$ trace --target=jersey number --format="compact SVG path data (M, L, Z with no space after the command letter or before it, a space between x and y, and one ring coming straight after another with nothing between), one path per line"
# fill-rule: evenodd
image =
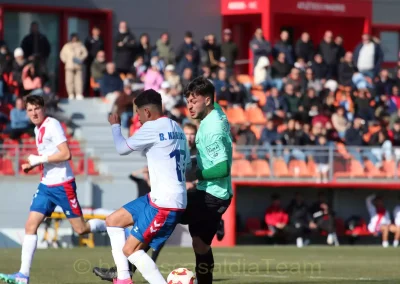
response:
M176 169L177 175L179 182L181 182L185 181L185 169L186 169L185 165L186 157L186 152L183 150L179 150L177 149L170 153L170 157L173 158L175 158L176 164Z

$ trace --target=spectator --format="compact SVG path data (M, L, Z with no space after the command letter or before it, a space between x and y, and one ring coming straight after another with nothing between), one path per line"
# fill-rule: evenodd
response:
M239 125L239 127L236 134L236 143L237 145L241 145L250 146L257 145L257 139L254 133L251 129L251 124L250 122L246 122L244 123Z
M350 87L352 86L352 79L353 75L355 72L355 67L353 63L353 56L352 52L346 52L344 56L343 61L339 64L338 71L338 83L343 86Z
M96 85L97 86L93 89L98 92L100 86L100 82L104 75L106 71L106 63L105 52L101 50L100 50L97 54L95 59L91 65L91 76Z
M302 87L304 84L301 77L300 78L300 73L299 69L295 68L292 68L288 76L286 77L285 84L289 84L293 85L293 88L295 92L299 92L302 91Z
M335 225L333 213L331 210L329 205L323 192L318 192L318 201L310 207L310 212L313 219L310 227L317 228L324 231L328 233L327 240L328 245L333 245L334 243L337 247L339 244L335 229Z
M244 85L238 82L237 77L233 75L228 78L229 86L230 98L228 102L231 104L235 105L239 105L243 108L251 101L248 97L246 89Z
M181 99L181 98L182 97L177 94L172 94L171 87L170 83L168 81L164 81L161 85L161 89L159 92L161 95L164 109L167 113L171 113L172 110L177 106Z
M181 78L182 88L185 89L186 87L193 79L194 78L192 69L190 68L185 68L183 71L182 80Z
M60 53L60 57L61 61L65 64L65 82L68 95L69 99L73 99L76 95L76 99L81 100L83 99L83 85L82 68L85 60L88 55L88 53L85 47L79 39L77 34L73 33L71 36L71 41L65 44L62 49Z
M161 74L157 63L156 60L152 60L151 63L151 68L149 68L144 76L144 90L153 89L157 91L159 90L163 81L163 77Z
M261 137L259 141L259 144L265 146L278 145L282 145L281 136L277 131L272 120L268 120L267 123L266 127L263 130L261 134Z
M100 92L103 97L105 97L110 94L114 94L123 90L123 82L120 77L120 76L116 71L116 67L114 63L110 62L106 64L106 73L100 81Z
M206 65L203 65L201 68L200 72L201 76L203 76L205 78L212 80L212 76L214 74L216 73L214 73L212 74L211 71L210 67Z
M129 121L130 122L133 116L133 101L135 97L135 93L132 92L132 90L131 85L129 81L124 81L124 83L123 92L116 99L114 103L114 113L118 114L119 117L120 115L121 121L121 126L124 128L128 129L130 125Z
M314 47L312 41L311 41L309 33L305 32L303 33L302 33L301 37L297 42L295 47L295 51L297 58L304 58L305 62L309 63L313 60L314 52Z
M290 66L287 62L286 64L285 54L283 53L279 53L277 59L272 64L271 69L272 85L280 91L282 90L284 79L289 73L291 69L290 70Z
M167 65L174 64L175 62L175 54L172 47L170 43L170 38L169 34L165 32L161 34L160 38L157 40L156 45L156 50L160 59L162 59Z
M383 159L384 157L386 161L391 161L392 159L392 143L389 138L388 132L384 129L381 129L370 136L369 145L374 148L372 148L371 151L375 158L372 162L374 162L376 167L381 168L383 164Z
M51 51L51 47L49 42L46 36L40 33L39 28L39 24L36 22L32 22L30 29L30 34L24 37L21 43L21 48L23 49L25 57L30 61L34 61L34 62L39 64L39 69L46 69L47 60L49 56Z
M123 21L119 23L119 29L117 35L116 34L115 57L116 67L117 73L125 74L129 72L134 61L136 56L135 51L135 38L133 34L129 30L127 23Z
M197 129L196 125L189 123L187 123L182 127L189 145L192 164L192 166L190 170L186 172L186 186L187 190L190 190L195 189L196 185L197 177L196 175L197 161L196 159L197 151L195 140Z
M300 71L301 72L301 76L303 77L305 72L308 67L308 66L304 59L300 57L299 57L294 64L294 67Z
M8 76L11 71L12 65L12 56L9 51L5 43L3 43L0 47L0 100L3 100L5 97L4 90L5 92L5 84L9 83L8 82L4 82L4 77L5 73Z
M176 61L178 65L186 58L187 60L187 54L191 53L192 59L191 61L193 65L192 70L194 74L197 74L197 71L200 65L200 53L199 49L197 45L193 40L193 34L190 32L186 32L184 37L184 41L178 48L176 54ZM182 74L178 72L178 74L180 74L181 75ZM181 71L183 72L183 68Z
M368 225L368 230L375 235L382 234L382 246L386 249L389 245L389 232L396 233L396 227L391 222L390 214L386 209L383 202L383 197L372 194L366 198L366 204L368 211L370 215L370 221Z
M221 57L225 58L226 62L225 62L228 75L233 75L234 73L235 61L237 60L238 56L238 49L237 45L232 39L232 31L229 29L225 29L223 32L223 42L221 45Z
M23 91L22 73L25 66L27 62L24 58L24 52L22 48L16 48L14 52L14 60L12 63L11 76L12 74L13 87L16 89L9 90L17 94L21 94Z
M216 41L215 35L211 34L206 36L202 42L202 49L205 53L203 63L207 64L210 68L212 72L217 70L216 69L219 67L221 55L221 47Z
M328 67L323 61L321 54L317 53L314 57L314 61L312 62L311 67L313 71L314 75L314 78L321 80L321 83L324 84L327 78L328 74Z
M327 138L323 135L320 135L317 140L317 145L321 147L318 151L319 152L315 153L314 159L317 165L317 174L318 172L317 182L319 183L321 182L326 183L328 182L329 160L328 151L327 146L328 146L327 142Z
M144 196L145 195L149 193L151 189L150 185L150 181L148 168L146 165L144 168L138 171L135 171L130 174L129 178L137 184L138 192L138 197ZM142 175L142 177L139 177L140 172Z
M180 60L177 66L177 74L181 76L182 77L185 69L191 69L191 71L193 75L193 77L197 77L198 72L198 68L194 61L194 57L193 52L189 51L185 56L184 58Z
M302 80L303 83L302 90L308 91L306 90L312 89L317 93L319 94L322 90L323 88L323 84L321 79L316 79L314 75L313 70L312 68L307 68L305 71L305 77L303 81Z
M270 119L272 118L277 119L283 119L285 116L288 110L287 102L285 101L284 97L280 95L278 89L274 87L270 91L270 95L267 99L266 103L263 107L263 111L265 112L267 117Z
M280 35L280 39L275 45L273 49L273 55L275 59L277 57L279 53L284 53L285 55L286 62L291 66L293 66L295 61L294 58L294 53L292 45L289 42L289 34L286 30L282 30Z
M373 42L369 34L363 34L362 37L362 42L355 48L353 60L354 60L354 64L357 68L363 75L373 79L378 74L381 64L383 61L383 53L381 48L379 44Z
M282 135L283 144L286 146L284 152L284 159L287 165L291 159L291 158L302 161L306 161L306 154L301 150L292 146L305 146L306 136L304 133L299 122L298 122L293 119L288 120L288 126L286 131Z
M23 99L21 98L17 98L15 108L12 109L10 115L10 138L13 139L19 139L22 134L27 133L33 136L33 130L31 126L30 128L30 121L27 115L24 105Z
M327 79L332 79L337 77L337 69L339 61L338 60L338 50L336 45L333 41L333 35L331 31L326 31L324 37L319 46L319 52L321 55L327 67Z
M217 78L218 79L214 80L214 85L215 89L216 97L217 102L221 100L229 101L230 99L229 86L226 70L222 69L221 68L218 72Z
M151 65L151 62L153 50L153 47L151 46L149 34L145 33L140 36L138 46L137 44L137 49L135 53L136 56L141 56L143 57L144 65L148 67L152 66Z
M392 89L394 85L394 84L393 80L389 77L389 73L387 69L382 69L380 72L376 82L375 83L376 96L385 95L391 95L392 93Z
M265 222L268 228L272 233L276 240L281 240L285 238L286 232L286 227L289 221L288 215L281 206L281 203L279 195L275 194L272 197L272 202L271 206L267 210L265 216Z
M257 28L255 32L253 39L250 42L250 49L252 50L253 54L253 66L257 66L256 65L260 57L264 56L268 57L271 53L272 50L270 42L265 39L263 35L263 32L261 28Z
M336 130L337 131L340 138L343 139L345 138L345 134L347 129L348 123L348 121L345 115L345 109L342 107L338 107L336 111L332 116L332 122L333 126Z
M363 89L358 92L358 96L356 97L354 102L355 106L355 115L361 118L366 121L370 121L374 120L374 111L371 105L370 106L371 99L371 95L367 89Z
M299 248L303 247L305 238L310 232L309 226L312 222L311 216L310 216L308 208L304 201L302 194L296 191L295 197L291 202L288 207L286 211L289 217L289 228L291 232L296 238L296 244Z
M288 107L288 116L290 117L294 117L297 113L300 105L301 93L299 97L295 92L294 88L292 84L289 83L285 85L284 89L284 93L283 95Z
M143 57L142 56L138 56L135 61L132 68L135 72L137 77L140 78L141 78L145 75L147 68L147 67L144 63Z
M341 36L336 36L334 41L337 49L337 56L338 62L341 62L345 55L346 51L344 47L343 46L343 37Z
M91 73L92 69L91 68L92 64L100 51L103 51L103 55L105 56L104 49L104 42L102 38L100 37L101 33L101 31L98 27L94 26L91 31L91 35L86 38L85 43L85 47L88 53L88 55L85 61L85 76L84 85L85 83L84 92L88 93L89 89L88 88L90 85L90 78L95 76Z
M269 70L270 64L268 57L263 56L261 57L260 57L254 69L254 84L257 85L262 85L264 92L272 86L275 86L274 82L271 79L269 74L270 74Z
M181 94L183 89L182 90L182 86L179 75L178 76L175 72L175 66L173 65L167 65L165 69L164 76L165 81L167 81L170 85L171 89L171 93L177 94Z
M319 107L319 100L317 96L316 95L316 91L312 88L308 88L304 97L303 95L302 97L299 104L299 114L302 119L302 121L309 121L311 116L316 115L310 112L313 106Z
M24 67L22 74L22 80L24 91L24 95L31 94L41 94L42 92L42 81L38 73L37 72L35 67L33 63L30 63Z

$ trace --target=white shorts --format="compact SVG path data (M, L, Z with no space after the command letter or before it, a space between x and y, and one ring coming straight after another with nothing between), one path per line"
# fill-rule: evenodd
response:
M327 164L318 164L317 167L317 171L320 173L327 173L329 170L329 165Z

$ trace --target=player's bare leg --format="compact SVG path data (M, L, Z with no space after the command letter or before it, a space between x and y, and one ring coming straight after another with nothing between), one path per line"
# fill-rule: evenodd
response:
M388 243L389 235L389 226L387 225L381 225L381 228L380 228L382 235L382 246L386 248L387 247L389 246L389 241Z
M134 236L130 235L127 240L123 248L123 252L130 262L135 265L137 269L147 281L151 284L167 284L166 280L164 279L155 263L151 258L144 250L149 246L134 237Z
M213 280L213 276L214 260L212 251L211 246L207 245L200 237L192 236L192 245L195 253L196 259L196 273L198 284L212 284Z
M24 239L22 244L21 263L20 269L18 273L8 275L4 274L0 274L0 279L8 283L29 283L29 277L31 265L35 251L36 250L38 237L37 236L37 230L45 218L45 215L39 212L31 211L26 222L25 227L25 234Z
M392 225L394 226L394 230L395 232L393 245L394 247L398 247L400 239L400 226L398 226Z
M125 279L131 279L130 271L127 257L123 254L123 249L126 242L125 229L127 227L133 225L134 222L131 214L124 208L119 209L107 217L106 221L108 236L109 234L112 249L112 253L115 263L117 267L117 280L122 280L129 284Z

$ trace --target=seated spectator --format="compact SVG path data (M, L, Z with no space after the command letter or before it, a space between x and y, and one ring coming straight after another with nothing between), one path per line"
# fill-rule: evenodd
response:
M114 110L113 112L119 115L121 119L121 126L124 128L128 129L130 126L130 122L133 116L133 101L135 97L135 93L132 92L131 83L130 85L129 81L124 81L124 86L123 91L116 99L114 103Z
M24 67L22 74L22 80L24 91L24 95L31 94L42 94L42 82L41 78L38 73L37 73L33 63L30 63Z
M101 50L97 53L95 60L94 58L94 60L91 65L91 77L92 77L95 84L94 91L98 91L100 87L100 81L103 77L106 72L106 63L105 52Z
M348 121L353 121L355 109L354 103L351 97L346 92L342 92L339 94L339 98L337 104L338 107L342 107L344 109L346 117Z
M23 94L23 87L22 76L23 70L27 62L24 58L24 52L22 48L19 47L15 49L14 54L14 60L12 63L11 71L12 79L12 84L11 89L10 91L15 94Z
M183 74L184 70L188 68L191 69L193 76L193 77L197 77L198 72L197 67L197 66L193 61L193 53L192 51L188 51L185 55L185 57L180 60L176 67L176 71L178 75L183 76Z
M184 90L186 86L192 81L194 77L193 72L191 68L186 68L185 70L184 68L183 74L181 78L182 87Z
M294 52L293 47L290 43L289 39L289 35L288 31L284 30L282 30L280 35L280 39L275 45L273 48L272 53L275 59L277 57L279 53L283 53L285 54L286 62L291 66L293 66L294 62Z
M278 145L282 144L281 138L281 134L278 133L274 124L272 120L268 120L267 123L266 127L263 130L259 141L259 145L267 146L274 145Z
M25 109L24 102L22 98L17 98L15 108L12 109L10 115L10 131L9 131L11 140L12 139L19 139L22 134L27 133L33 136L33 127L31 127L30 121L28 117Z
M285 237L286 233L286 227L289 221L288 215L281 206L280 196L275 193L272 197L272 202L271 206L267 210L265 216L265 222L269 230L272 231L273 235L278 241L282 241Z
M170 84L171 92L172 93L176 93L176 95L177 95L181 94L183 90L181 82L179 75L175 73L175 66L173 65L167 65L165 69L164 78L164 80L168 82Z
M144 90L153 89L156 91L159 90L163 81L164 80L159 68L158 63L156 60L152 59L151 62L151 67L149 68L144 76Z
M305 204L303 196L299 192L295 192L295 198L291 202L288 207L286 211L289 217L289 229L291 233L295 236L296 240L296 244L299 248L303 247L305 238L310 232L309 228L312 221L309 211L308 206Z
M289 75L286 77L285 84L289 84L293 85L293 88L295 92L303 91L302 90L302 88L303 84L304 84L300 75L300 71L296 68L292 68Z
M352 81L353 73L354 75L356 69L353 63L353 56L352 52L346 52L344 58L344 60L339 64L338 71L338 83L343 86L350 87L352 86Z
M244 85L238 82L237 77L233 75L231 76L230 76L228 81L229 85L230 99L227 101L231 104L236 105L240 105L243 109L247 105L245 104L250 103L251 99L248 96L248 94Z
M372 109L371 105L371 95L367 89L363 89L358 92L358 96L356 97L354 101L355 107L355 114L356 116L361 118L366 121L371 121L375 119L373 107Z
M272 86L280 91L282 90L284 82L284 78L289 74L291 66L286 62L286 58L284 53L279 53L276 60L272 63L271 70Z
M346 117L345 116L345 111L343 107L338 107L336 111L332 116L331 120L332 120L333 127L335 128L338 133L339 137L342 139L344 139L348 124L348 121Z
M133 65L134 69L135 69L137 78L141 78L145 75L147 68L147 67L144 63L144 61L143 56L138 56L135 61Z
M382 246L386 249L389 245L389 233L391 232L395 234L397 229L395 225L392 224L389 212L385 207L383 201L383 197L372 194L366 198L366 204L368 211L370 215L370 221L368 225L368 230L375 235L382 234Z
M109 62L106 66L106 73L100 81L100 92L103 97L105 97L116 92L121 92L123 89L123 82L121 79L120 75L116 72L116 68L114 63L113 62Z
M323 89L322 79L316 79L314 76L314 74L312 68L307 68L305 71L305 78L303 81L302 91L303 90L313 89L318 95Z
M359 161L361 165L364 165L363 156L371 161L375 161L374 155L372 155L371 151L367 149L361 151L360 147L365 146L366 144L362 136L369 131L365 125L365 121L360 118L355 118L353 122L352 126L347 129L345 135L345 142L348 147L349 145L348 151L355 159Z
M270 62L268 58L268 57L263 56L259 58L259 59L256 66L254 68L254 84L256 85L260 85L262 86L264 91L266 91L270 86L274 86L274 84L269 76L270 71L269 73Z
M136 72L132 71L128 71L125 76L124 83L128 84L128 82L131 86L132 91L143 91L144 89L144 83L136 76Z
M322 55L317 53L317 54L314 55L314 59L311 65L311 69L312 69L314 74L314 78L317 79L321 80L322 84L324 84L327 78L328 72L328 67L323 61Z
M287 116L288 118L294 117L297 113L299 109L301 98L301 92L299 97L298 93L295 93L294 87L291 83L287 83L284 88L284 91L283 96L286 102L288 107L288 111Z
M370 83L370 79L369 79L364 75L362 73L356 72L353 74L352 81L354 86L359 90L368 88L372 88L373 87Z
M321 147L314 155L314 159L317 165L317 174L318 172L317 182L319 183L321 182L326 183L328 182L329 162L329 155L327 147L328 146L327 142L328 142L326 137L324 135L320 135L317 141L317 145Z
M216 96L216 100L217 102L221 100L228 101L229 101L230 97L229 88L229 84L227 78L226 70L224 69L219 69L218 72L217 79L214 80L214 84Z
M383 95L383 94L387 95L391 95L392 93L392 88L394 85L394 81L389 77L389 73L387 69L382 69L380 72L376 82L375 81L375 85L376 95Z
M60 110L58 106L59 99L54 93L51 89L50 85L48 83L43 86L43 97L45 102L46 108L46 112L54 113Z
M9 120L9 118L5 111L3 109L5 108L3 102L2 104L2 100L0 100L0 134L5 129L7 124L8 124Z
M314 125L318 123L321 123L324 128L326 127L327 123L330 123L330 118L331 116L328 109L324 106L317 110L317 112L313 116L312 121L312 125Z
M4 77L3 77L6 73L7 77L11 70L12 60L12 56L9 51L6 44L4 42L0 44L0 100L2 100L6 98L5 93L5 85L9 82L4 82Z
M215 74L213 73L212 73L210 67L206 65L201 66L200 75L208 79L212 79L212 74Z
M283 119L285 116L288 110L287 102L285 101L284 97L279 94L279 90L275 87L271 89L270 94L265 105L263 106L263 110L266 114L266 116L270 119Z
M302 146L305 145L305 139L306 137L299 122L293 119L288 120L288 126L286 131L282 135L282 140L284 145L286 146L283 155L287 165L291 159L303 161L306 161L306 154L301 150L297 147L297 148L292 146Z
M310 225L311 228L317 228L324 231L328 233L327 240L327 245L331 245L335 244L337 247L339 244L336 233L334 217L329 205L323 192L318 192L318 201L310 207L310 212L313 220Z
M304 59L300 57L299 57L294 64L294 67L300 71L301 78L302 77L303 77L307 68L308 68L308 66Z
M301 97L298 110L299 110L299 118L301 118L301 120L305 122L309 122L310 118L310 112L313 106L319 107L319 103L320 103L318 98L316 95L316 91L312 88L307 89L307 90L305 95Z
M257 139L254 133L251 129L251 123L247 122L240 124L236 134L236 144L239 145L246 146L250 146L257 145L258 143Z
M158 92L161 94L163 106L165 111L169 113L180 103L182 99L181 95L172 92L172 89L170 84L168 81L164 81L161 85L161 90Z
M372 149L371 150L372 154L376 157L375 158L372 162L374 162L375 166L379 168L381 167L383 162L383 157L387 161L393 160L392 159L392 143L390 140L388 133L386 129L382 129L371 135L369 142L369 145L374 148Z

